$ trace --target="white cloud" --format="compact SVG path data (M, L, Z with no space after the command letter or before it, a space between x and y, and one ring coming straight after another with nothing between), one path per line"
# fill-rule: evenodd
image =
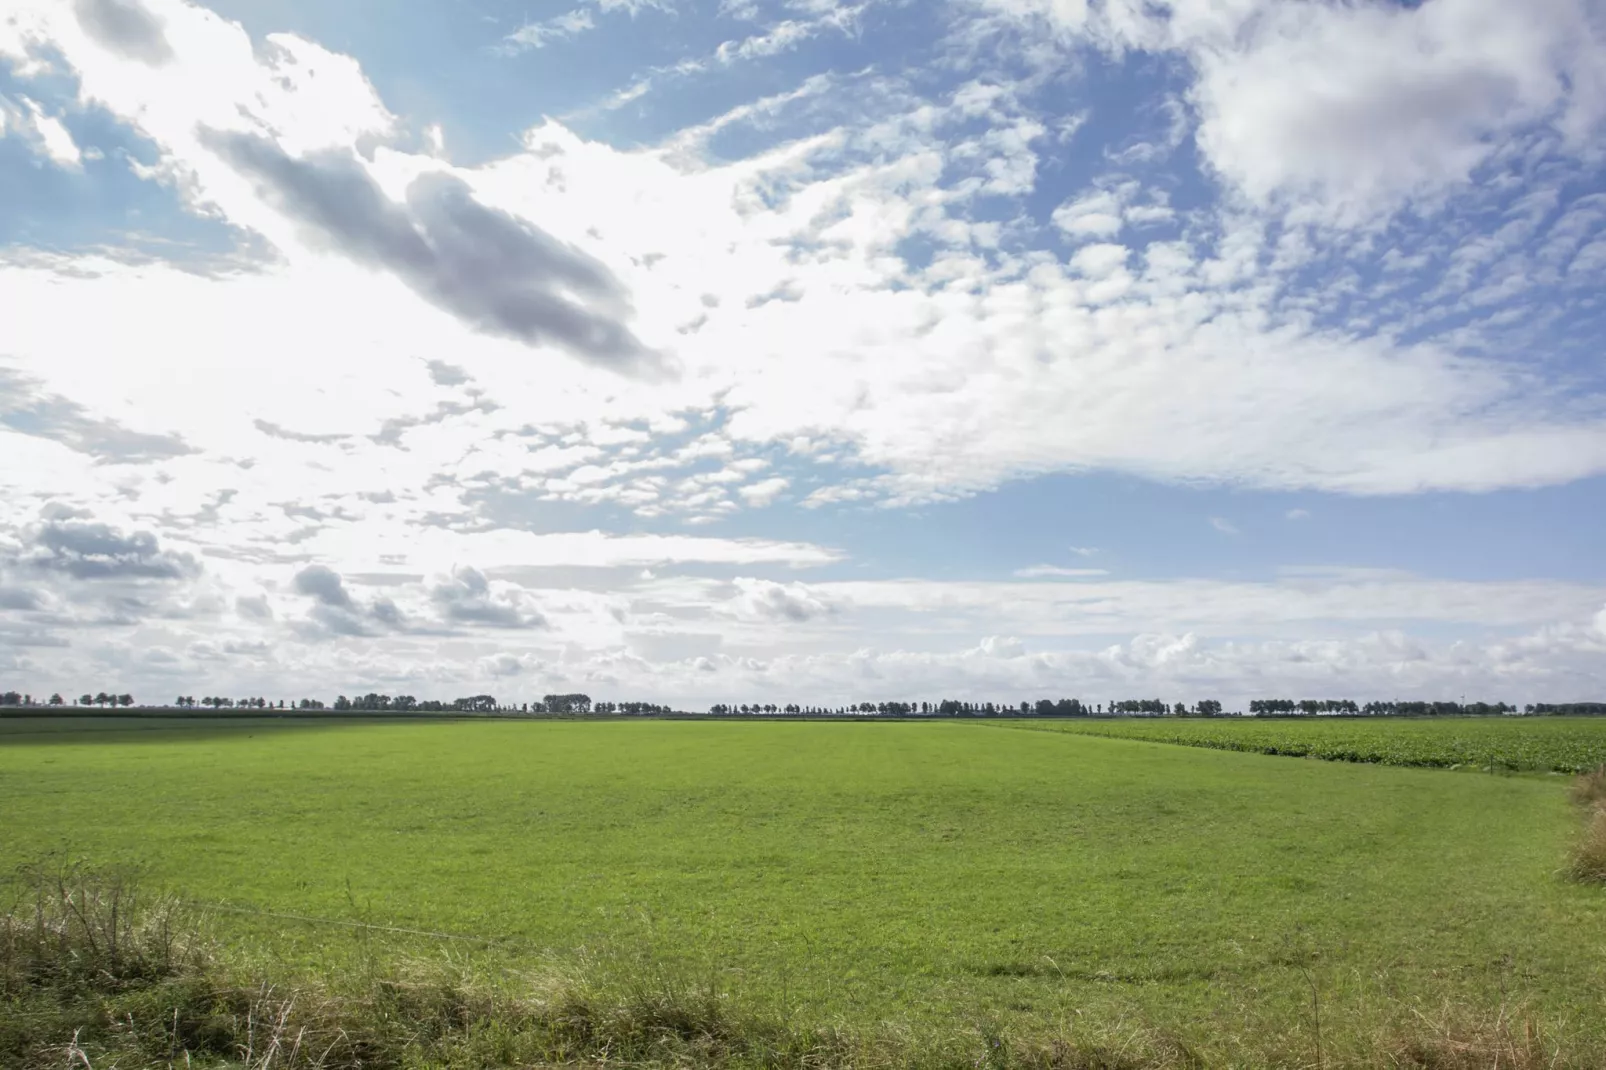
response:
M1240 529L1233 523L1226 519L1221 517L1209 517L1209 524L1217 531L1226 535L1236 535L1240 533Z
M741 621L771 621L801 623L833 613L833 606L809 586L800 583L782 584L766 580L738 577L732 581L738 593L719 609Z
M1072 257L1070 262L1072 270L1079 274L1095 279L1105 279L1123 270L1131 252L1124 245L1105 243L1099 243L1085 246L1077 251Z
M1586 5L1572 0L1548 0L1520 9L1496 0L1442 0L1413 7L1389 5L1268 5L1237 41L1200 40L1195 47L1200 79L1192 95L1201 115L1199 142L1215 166L1253 199L1314 194L1333 212L1350 216L1463 182L1494 152L1502 137L1535 123L1550 124L1581 149L1606 111L1601 72L1606 56L1599 25Z
M7 136L8 131L30 144L38 154L59 168L70 171L81 171L84 155L59 117L46 113L39 103L25 96L15 103L0 95L0 137Z
M1545 0L1517 7L1499 0L1440 0L1422 4L1183 0L1162 6L1135 0L1111 0L1096 7L1050 0L985 0L987 6L1011 18L1038 21L1070 39L1117 51L1178 52L1189 59L1196 77L1188 97L1197 119L1197 141L1207 160L1226 181L1256 203L1275 203L1334 221L1355 222L1465 182L1511 138L1534 130L1555 135L1575 153L1587 153L1606 113L1606 26L1590 0Z
M595 28L595 22L590 10L585 8L578 8L538 23L527 23L504 38L503 50L510 53L531 49L539 49L554 41L566 39Z
M977 649L977 653L988 658L1011 659L1023 657L1026 651L1025 645L1020 639L1013 637L989 636L983 638Z
M1311 511L1301 508L1289 509L1285 514L1285 519L1292 521L1298 521L1310 519L1312 515Z
M20 3L0 42L14 70L48 61L81 87L73 102L15 106L4 121L67 166L83 155L54 116L102 108L155 146L135 170L259 251L217 267L125 255L15 251L0 266L7 309L0 391L0 493L23 512L58 499L203 565L164 592L157 615L115 617L114 598L2 577L5 634L62 641L37 607L106 625L70 647L27 647L38 673L216 673L244 685L293 660L316 682L409 679L441 688L510 679L728 698L731 689L849 691L848 679L899 690L1209 684L1264 670L1268 688L1353 670L1358 689L1469 680L1555 691L1589 681L1602 593L1562 584L1461 584L1384 574L1290 572L1269 583L1110 581L1103 570L1034 565L1009 584L883 580L796 583L740 573L843 565L843 551L794 539L543 531L553 516L623 514L717 526L743 509L939 502L1050 472L1112 472L1171 482L1359 495L1553 484L1606 471L1606 431L1591 398L1561 399L1520 349L1489 350L1415 320L1429 306L1497 309L1527 276L1512 259L1554 209L1542 263L1585 284L1605 255L1591 205L1532 202L1510 232L1434 234L1366 251L1378 214L1455 195L1489 158L1531 149L1578 155L1594 127L1598 33L1561 0L1523 9L1441 0L1414 9L1332 4L1011 4L1107 48L1179 52L1194 70L1188 109L1170 100L1148 145L1095 156L1102 167L1147 167L1191 128L1231 195L1204 209L1116 173L1071 191L1052 218L1075 252L1030 231L1022 197L1042 189L1040 155L1081 120L1036 114L1028 85L981 78L934 92L881 71L819 74L643 147L621 149L544 120L501 157L460 166L437 125L417 153L357 61L290 34L252 40L240 26L178 0L149 0L150 20L90 30L62 3ZM817 1L662 78L701 76L857 27L857 7ZM1368 272L1405 288L1430 271L1445 291L1394 313L1330 314ZM575 287L596 291L609 314L566 336L519 328L531 295L567 302ZM595 358L591 327L636 338L661 382ZM452 220L514 239L521 274L499 270L495 242L442 240ZM566 33L657 5L613 0L569 11ZM768 149L729 161L707 151L721 132L757 132ZM314 565L340 576L347 600L299 591L293 578ZM360 191L369 216L308 209L329 191ZM1289 212L1323 224L1321 237L1284 224Z
M36 103L24 97L24 102L32 113L32 124L40 145L45 155L60 167L70 170L78 170L82 168L83 154L64 125L58 117L46 115Z
M996 240L987 224L967 225L941 205L967 195L939 187L945 160L969 158L971 141L949 142L943 124L1008 102L956 93L950 115L919 106L731 164L672 164L654 150L619 152L549 123L528 132L524 151L478 168L451 168L441 159L383 148L356 164L394 198L421 174L450 174L482 204L533 222L608 268L632 304L631 327L644 344L681 364L681 380L669 388L623 388L546 354L533 364L516 346L473 335L410 298L395 276L344 262L335 244L309 246L302 228L193 137L197 124L273 138L291 156L384 134L396 124L354 62L287 35L272 36L258 57L239 28L187 6L164 11L174 59L157 68L89 50L70 20L45 23L84 78L85 93L150 133L198 203L266 236L286 259L265 275L204 281L159 269L99 265L66 281L38 268L10 269L4 283L24 310L8 351L37 375L136 409L224 453L238 449L240 415L312 433L361 421L413 420L403 439L411 458L352 442L354 473L471 452L483 471L525 467L517 440L493 437L536 419L656 418L675 409L726 406L729 438L744 448L822 439L883 475L809 492L810 500L921 501L956 496L1043 471L1113 469L1149 478L1364 493L1486 489L1572 480L1606 468L1606 432L1584 415L1557 415L1521 374L1432 345L1345 334L1277 311L1273 285L1245 286L1264 250L1251 228L1134 249L1108 241L1083 245L1067 265L997 251L979 259L974 243ZM501 409L417 416L421 401L365 391L371 354L395 350L443 352L473 369ZM592 484L554 478L548 494L662 511L665 491L641 468ZM180 320L186 332L137 368L94 359L128 337L160 337ZM197 372L214 403L202 409L176 404L149 360ZM1013 188L1030 169L1029 129L1004 116L1015 162L973 188ZM938 255L924 272L910 272L891 252L910 234L938 239ZM709 491L707 517L764 495ZM205 371L208 352L240 354L227 378ZM845 155L859 139L880 146L876 163ZM293 388L300 376L332 384L326 395ZM243 340L231 325L249 321L263 329Z
M737 493L749 506L762 507L772 504L780 494L788 488L790 481L785 477L776 476L765 479L738 489Z
M1107 193L1099 193L1061 206L1053 213L1052 220L1059 228L1072 237L1109 239L1118 235L1123 227L1118 205L1112 195Z
M1014 570L1013 575L1019 579L1074 578L1100 577L1109 575L1108 570L1096 568L1069 568L1044 564Z
M1141 192L1140 184L1134 181L1118 181L1067 201L1053 212L1052 221L1063 233L1075 240L1116 238L1128 224L1139 227L1173 221L1176 213L1166 204L1163 192L1151 192L1149 202L1140 204L1134 202Z

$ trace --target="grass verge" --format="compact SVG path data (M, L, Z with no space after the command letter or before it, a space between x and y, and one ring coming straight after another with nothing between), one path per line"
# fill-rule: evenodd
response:
M652 968L604 983L580 970L537 978L478 979L451 964L376 960L337 979L267 978L230 968L207 938L200 919L174 900L145 895L136 881L74 867L28 873L0 928L0 1064L20 1070L224 1070L405 1070L617 1065L647 1067L819 1070L908 1067L935 1070L1204 1070L1209 1067L1412 1067L1429 1070L1600 1066L1600 1051L1573 1050L1521 1008L1502 1007L1489 1014L1446 1005L1434 1014L1382 1015L1363 1032L1341 1030L1324 1048L1318 987L1311 986L1315 1030L1266 1033L1263 1044L1220 1058L1166 1031L1126 1023L1103 1027L1077 1020L1052 1031L1015 1032L1002 1022L957 1022L952 1030L917 1032L889 1024L875 1031L781 1021L745 1012L738 998L711 981L688 982Z

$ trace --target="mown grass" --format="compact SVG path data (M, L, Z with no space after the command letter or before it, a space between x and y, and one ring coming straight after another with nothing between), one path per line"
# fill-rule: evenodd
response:
M1606 763L1606 717L1355 718L1310 717L1306 718L1185 718L998 721L994 724L1255 753L1403 766L1476 768L1494 771L1546 771L1578 774Z
M1220 1065L1314 1065L1318 1018L1325 1066L1382 1065L1413 1043L1438 1054L1396 1064L1457 1066L1445 1052L1533 1042L1582 1066L1605 1049L1606 896L1563 877L1578 826L1559 778L1449 776L1435 771L1268 760L1258 756L961 724L474 724L150 732L69 741L19 736L0 745L0 850L8 860L61 855L144 866L146 884L174 893L209 922L230 976L306 989L314 1005L331 992L368 992L408 962L447 963L475 992L509 984L519 999L567 977L612 1015L637 1004L631 992L703 993L741 1020L805 1037L839 1033L879 1051L985 1054L987 1036L1042 1055L1070 1035Z

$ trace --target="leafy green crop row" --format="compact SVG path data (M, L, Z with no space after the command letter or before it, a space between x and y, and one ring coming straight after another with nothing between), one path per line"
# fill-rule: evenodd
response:
M1469 767L1575 773L1606 763L1606 718L1452 718L1424 720L1334 718L1189 720L1183 719L1036 722L1037 727L1070 732L1238 751L1406 766Z

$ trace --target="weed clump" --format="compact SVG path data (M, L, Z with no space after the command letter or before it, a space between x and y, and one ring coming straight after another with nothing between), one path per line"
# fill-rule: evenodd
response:
M1570 794L1573 802L1585 810L1585 824L1573 851L1569 871L1574 878L1584 882L1606 884L1606 765L1602 765L1575 777Z
M1574 779L1570 794L1574 803L1582 807L1593 809L1606 806L1606 764L1602 764L1581 774Z
M1580 838L1574 849L1570 870L1575 879L1591 883L1606 884L1606 804L1592 808Z
M1547 1070L1552 1067L1571 1065L1553 1043L1547 1043L1535 1017L1527 1008L1502 1006L1492 1016L1477 1017L1460 1008L1445 1006L1433 1015L1416 1014L1416 1027L1408 1034L1395 1035L1385 1047L1390 1066L1415 1070L1484 1070L1495 1067L1513 1070Z

